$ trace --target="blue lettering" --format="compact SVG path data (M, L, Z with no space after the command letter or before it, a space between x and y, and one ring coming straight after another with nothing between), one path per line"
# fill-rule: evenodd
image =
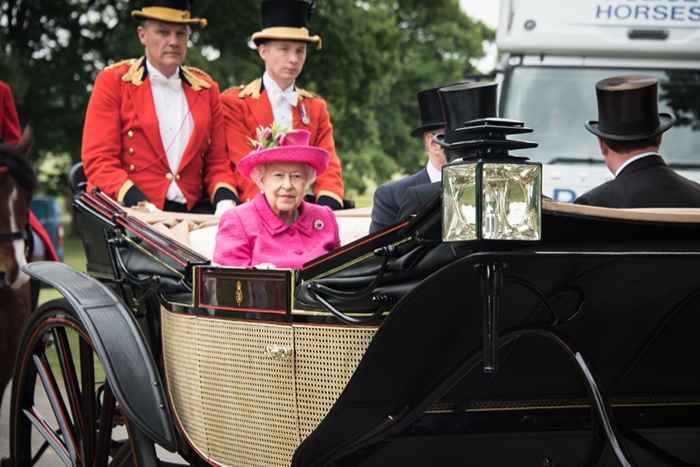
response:
M608 6L606 11L604 10L602 6L598 4L596 15L596 19L601 19L601 14L605 14L608 20L612 15L612 6Z
M685 6L673 6L671 9L671 19L675 21L683 21L685 18L684 14L685 12Z
M696 6L692 6L694 7L690 7L688 19L691 21L700 21L700 7Z
M559 188L555 188L553 192L553 197L555 201L568 202L573 202L576 198L576 192L570 189Z
M635 15L635 19L639 19L643 17L645 19L649 19L649 13L650 7L646 5L638 5L636 6Z
M658 5L654 7L654 12L653 19L656 20L664 20L668 19L668 12L666 6L662 5Z
M627 19L631 17L633 12L631 7L627 5L619 5L615 10L615 15L617 19ZM626 14L621 14L621 10L626 12Z

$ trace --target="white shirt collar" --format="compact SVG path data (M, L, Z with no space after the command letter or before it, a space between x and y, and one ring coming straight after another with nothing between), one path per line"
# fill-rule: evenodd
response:
M181 84L180 73L180 68L178 67L175 73L171 76L167 77L154 66L150 62L148 59L146 59L147 69L152 82L160 84L169 85Z
M278 100L280 96L284 96L285 100L292 106L296 106L298 97L293 82L287 89L283 90L281 88L271 77L266 71L263 75L263 81L264 87L267 91L271 102Z
M634 162L640 159L651 156L656 156L660 155L656 152L646 152L648 153L643 153L636 156L626 161L619 167L618 168L614 175L616 177L629 165Z
M442 179L442 171L434 166L430 160L426 165L426 169L431 183L440 182Z

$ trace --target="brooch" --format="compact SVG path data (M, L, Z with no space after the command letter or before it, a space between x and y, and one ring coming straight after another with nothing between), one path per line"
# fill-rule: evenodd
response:
M315 229L320 231L321 230L324 228L325 224L321 219L316 219L314 222L314 227Z
M300 107L300 111L302 120L302 123L307 127L310 123L310 119L307 112L305 105L302 103Z

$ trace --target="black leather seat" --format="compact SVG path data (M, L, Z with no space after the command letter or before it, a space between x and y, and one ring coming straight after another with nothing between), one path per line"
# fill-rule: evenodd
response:
M84 191L87 184L87 179L84 172L82 163L77 163L71 167L68 177L71 190L74 195L78 194Z

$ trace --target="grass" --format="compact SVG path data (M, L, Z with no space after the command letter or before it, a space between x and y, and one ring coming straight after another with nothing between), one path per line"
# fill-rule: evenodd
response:
M83 247L81 241L77 236L65 237L64 253L65 255L64 262L73 268L79 271L85 271L85 266L86 262ZM53 299L61 298L61 295L55 290L51 288L45 288L41 290L39 298L39 305Z

